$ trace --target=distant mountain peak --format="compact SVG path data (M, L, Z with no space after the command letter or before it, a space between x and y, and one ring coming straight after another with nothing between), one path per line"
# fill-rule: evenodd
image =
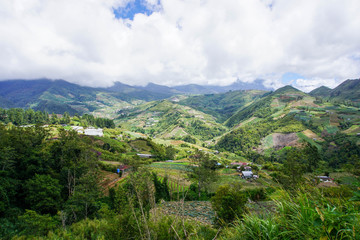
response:
M290 85L287 85L283 87L278 89L275 92L274 90L274 94L280 94L289 93L293 92L292 93L296 92L297 93L302 93L302 94L304 93L300 90Z
M322 87L319 87L313 90L308 94L315 97L324 97L329 96L332 90L331 88L324 86L320 86Z

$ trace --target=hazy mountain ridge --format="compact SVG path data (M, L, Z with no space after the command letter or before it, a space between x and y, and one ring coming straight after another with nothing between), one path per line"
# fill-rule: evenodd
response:
M45 110L49 112L62 113L66 111L72 114L79 113L89 113L100 108L97 102L99 94L120 104L124 101L130 103L137 100L148 101L159 100L169 98L175 95L184 94L191 94L195 92L210 93L224 92L228 89L235 89L242 85L238 82L226 87L214 86L206 86L194 85L197 90L189 89L188 86L169 87L152 83L150 83L146 86L132 86L118 82L112 86L107 88L95 88L77 85L63 80L35 79L34 80L12 80L0 81L0 99L1 107L6 108L11 108L15 107L24 108L33 108L36 110Z
M224 93L229 91L244 90L257 90L270 91L275 89L269 88L264 86L263 80L259 79L258 79L253 82L248 83L246 82L242 82L238 80L230 85L224 86L211 85L207 85L201 86L203 85L191 84L172 87L175 89L179 91L184 93L195 94L205 94Z
M344 101L349 100L355 102L359 102L360 96L360 79L350 79L343 82L335 88L333 89L328 88L323 86L313 90L309 94L315 97L320 97L326 100L335 101Z

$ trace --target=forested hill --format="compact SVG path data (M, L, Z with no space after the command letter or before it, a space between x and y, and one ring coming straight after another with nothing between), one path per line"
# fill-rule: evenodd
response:
M324 100L333 101L339 102L350 101L354 102L355 104L359 104L360 94L360 79L354 79L352 80L347 80L342 83L338 86L336 88L332 89L326 87L322 87L315 89L309 93L311 96L323 98Z
M183 140L189 142L194 143L202 141L213 140L213 138L219 136L227 131L227 128L216 122L214 117L202 112L189 107L185 106L166 100L162 100L147 103L131 108L122 110L119 112L119 116L115 121L120 123L124 127L133 131L149 135L149 136L158 138Z
M332 90L331 88L325 86L321 86L321 87L315 89L310 92L309 91L309 95L316 97L325 97L330 96L330 94Z
M47 111L62 114L60 113L69 112L70 114L90 112L97 108L96 104L91 103L96 100L100 90L88 87L84 87L61 80L56 80L54 81L46 79L41 79L37 80L22 80L0 81L0 96L8 102L1 106L3 108L17 107L18 108L32 108L35 110Z
M180 104L188 106L200 111L202 111L215 117L218 122L223 122L230 117L237 111L241 108L245 106L253 101L262 97L267 93L267 91L257 90L242 90L238 91L230 91L226 93L216 94L209 94L193 96L187 98L179 102Z
M358 102L360 98L360 79L356 79L352 80L347 80L342 83L331 91L330 95L332 99L339 100L347 100L356 101Z
M291 86L285 86L285 87L278 89L275 91L264 96L256 101L245 107L239 109L239 111L229 118L225 123L225 126L232 127L238 124L242 121L254 117L265 118L270 116L277 109L285 107L285 105L294 103L294 102L302 99L308 95L295 88Z

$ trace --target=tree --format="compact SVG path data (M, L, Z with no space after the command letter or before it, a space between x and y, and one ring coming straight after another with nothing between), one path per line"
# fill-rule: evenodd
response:
M16 152L14 148L12 147L7 146L5 147L0 149L1 154L0 155L0 170L5 171L13 170L15 162L15 158Z
M307 162L306 165L307 165L306 168L308 172L313 172L319 165L320 160L321 162L321 156L317 148L308 143L304 150L304 152L306 155Z
M156 173L153 173L153 179L155 190L155 198L156 202L158 202L162 199L169 201L170 199L170 193L168 187L168 181L166 176L161 183Z
M207 190L207 186L212 182L216 181L217 177L217 176L216 172L214 167L213 169L213 162L210 158L209 154L207 154L202 151L196 150L195 154L191 156L192 162L192 164L188 166L188 176L191 180L195 180L197 182L198 186L198 191L199 199L200 199L202 190Z
M62 117L60 121L62 124L69 124L71 120L70 117L70 116L68 112L65 112Z
M66 203L66 207L67 215L71 217L69 220L70 222L88 218L88 217L93 215L98 209L97 202L100 196L100 188L99 190L96 174L89 171L88 173L84 175L79 179L79 183L74 191L72 195Z
M26 201L32 209L44 214L44 213L48 213L55 214L58 210L60 206L61 202L61 198L60 194L61 190L61 187L58 180L53 178L48 175L43 175L35 174L35 176L27 181L25 185L26 193Z
M214 196L211 200L212 206L216 213L218 221L227 223L231 222L237 218L240 218L245 211L245 205L247 201L246 196L244 192L240 191L241 187L240 185L232 186L228 185L224 185L219 187Z
M32 236L32 237L37 236L41 236L46 235L49 231L54 230L60 225L60 224L59 220L54 217L49 216L51 215L41 215L31 210L26 210L26 212L22 215L18 217L22 226L23 230L22 230L21 234L24 234Z
M173 159L175 158L176 150L176 149L171 146L167 146L165 150L166 158L169 159Z
M56 124L60 121L59 120L56 114L54 113L52 113L51 118L50 120L51 124Z
M303 173L304 173L305 167L303 163L302 165L303 159L303 157L300 151L296 149L292 149L287 153L286 158L284 164L284 172L289 178L288 188L289 187L294 187L298 185L301 182Z

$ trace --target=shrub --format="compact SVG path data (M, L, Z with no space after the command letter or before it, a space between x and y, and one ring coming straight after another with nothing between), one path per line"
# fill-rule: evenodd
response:
M240 191L240 187L238 186L223 185L219 187L214 196L211 200L212 206L216 213L218 222L223 222L227 223L231 222L237 218L240 218L245 212L245 205L247 200L246 196L244 192Z
M251 199L252 201L256 201L265 200L267 196L266 191L265 192L264 188L249 188L251 189L247 189L246 192L247 197Z

